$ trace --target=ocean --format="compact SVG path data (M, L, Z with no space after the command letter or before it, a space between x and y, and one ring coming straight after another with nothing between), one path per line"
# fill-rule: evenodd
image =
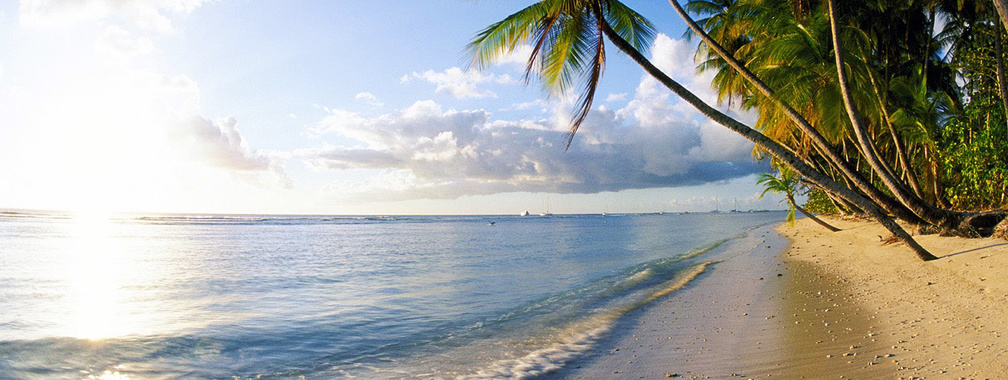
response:
M784 220L781 212L620 215L488 216L358 216L132 215L81 218L58 213L0 212L0 378L132 379L163 378L530 378L553 370L590 349L622 315L687 284L706 268L705 252L725 247L755 227Z

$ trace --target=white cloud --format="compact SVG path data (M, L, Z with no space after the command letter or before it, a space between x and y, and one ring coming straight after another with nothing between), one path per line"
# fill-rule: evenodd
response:
M524 44L515 47L510 53L503 56L495 62L501 65L509 65L521 70L525 70L527 67L533 49L531 45Z
M687 78L695 73L695 66L694 55L696 44L684 39L678 39L672 38L664 34L658 34L656 37L651 49L652 55L652 61L656 66L669 75L676 79Z
M193 117L178 124L172 131L172 137L180 142L180 145L189 148L198 156L204 158L213 165L238 170L264 170L268 168L270 163L269 158L251 150L237 128L237 120L232 117L218 119L213 121L200 117Z
M512 104L508 107L500 109L503 111L514 111L529 110L533 109L537 110L541 113L546 113L551 110L551 106L555 104L547 99L540 98L535 100L527 102L517 103Z
M123 60L127 60L137 55L148 54L153 50L154 44L150 38L143 36L136 37L124 29L118 26L113 25L105 28L97 43L97 49L106 56Z
M508 84L519 83L508 74L501 75L489 74L474 70L463 71L460 67L453 67L440 72L431 70L421 73L413 72L411 78L404 77L400 80L404 82L413 79L421 79L436 85L436 93L449 95L455 98L497 98L497 94L489 90L481 89L477 86L485 83Z
M22 25L51 26L64 26L71 23L100 19L112 18L122 20L142 29L170 32L175 31L167 14L191 12L208 0L21 0L19 14L19 20Z
M169 131L169 136L174 143L181 148L187 150L187 158L205 163L211 166L239 172L250 173L263 172L273 174L273 184L285 187L291 187L292 183L285 173L282 162L278 156L266 151L251 149L237 127L237 120L232 117L220 118L214 121L209 120L200 116L194 116L176 123ZM249 177L255 179L259 177Z
M378 97L373 94L369 92L361 92L355 95L355 100L361 101L370 106L376 108L381 108L384 104Z
M606 97L605 101L608 102L613 102L625 100L628 95L627 93L611 93Z

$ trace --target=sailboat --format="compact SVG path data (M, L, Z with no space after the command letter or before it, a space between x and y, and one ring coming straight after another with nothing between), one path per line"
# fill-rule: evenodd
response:
M550 196L551 195L547 194L545 212L538 215L541 217L548 217L553 215L550 209L551 204L550 200Z

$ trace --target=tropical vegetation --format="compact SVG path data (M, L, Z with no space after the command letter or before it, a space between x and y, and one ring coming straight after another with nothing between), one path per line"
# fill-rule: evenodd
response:
M775 193L784 195L786 201L789 207L789 211L786 217L786 221L792 225L794 224L796 210L814 222L827 229L834 232L839 231L839 229L829 224L807 210L797 204L795 197L798 192L803 190L807 190L807 186L801 183L797 175L792 171L785 167L779 169L778 174L764 173L760 174L757 183L763 185L764 190L759 197L761 199L768 193Z
M605 65L607 42L629 56L650 75L712 120L754 142L754 156L769 160L780 176L768 175L762 183L771 191L778 186L800 184L839 212L873 217L924 260L936 259L903 228L908 225L922 233L943 233L974 237L990 235L995 225L1005 219L1008 187L1008 84L1005 59L1006 29L1005 0L878 0L874 1L796 0L690 0L684 4L669 0L670 7L689 25L688 36L699 39L698 68L715 72L713 83L720 100L757 113L755 125L747 125L708 104L656 67L645 55L656 33L650 21L618 0L542 0L482 30L470 45L477 67L506 56L524 43L533 46L526 73L538 76L551 91L565 92L578 83L583 87L568 135L572 138L591 108Z

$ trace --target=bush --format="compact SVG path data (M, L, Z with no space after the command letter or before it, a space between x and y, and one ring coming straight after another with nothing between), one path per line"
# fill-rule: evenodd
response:
M826 193L818 189L812 188L809 193L807 201L803 207L808 211L812 213L825 214L830 215L839 213L836 207L826 194Z

